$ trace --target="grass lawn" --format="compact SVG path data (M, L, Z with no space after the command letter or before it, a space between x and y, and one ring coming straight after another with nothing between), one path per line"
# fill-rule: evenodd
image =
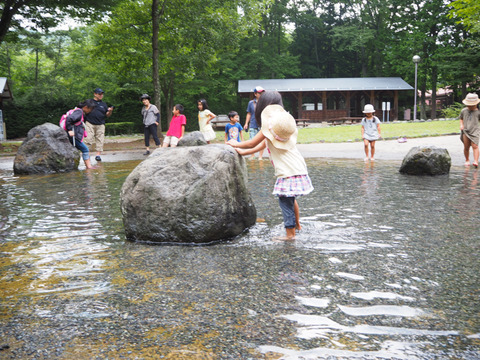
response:
M455 134L459 134L459 120L447 120L445 121L414 122L384 123L381 124L381 134L384 139L396 139L399 137L405 137L410 138L436 136ZM361 125L356 125L333 126L323 127L315 127L299 128L299 133L297 142L305 144L309 143L328 142L349 142L362 141L361 136ZM223 142L224 138L224 131L217 131L216 133L218 142ZM248 133L244 133L244 138L248 140Z
M459 134L459 120L447 120L443 121L413 122L381 123L381 133L384 139L394 139L404 136L408 138L436 136L455 134ZM298 142L302 144L324 142L350 142L361 141L361 129L360 125L346 125L342 126L314 127L299 128ZM137 148L143 147L143 134L130 135L108 136L106 142L115 143L117 147L125 150L129 148L130 143ZM9 141L0 143L0 155L15 155L17 149L21 145L22 141ZM224 143L225 132L222 129L216 132L216 138L215 143ZM243 132L244 139L248 140L248 132ZM109 150L107 144L105 150ZM137 142L140 144L133 144Z

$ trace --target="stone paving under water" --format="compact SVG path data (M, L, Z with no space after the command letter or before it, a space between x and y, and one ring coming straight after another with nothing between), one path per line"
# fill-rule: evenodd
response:
M477 170L454 167L449 175L436 177L414 177L398 174L399 162L364 163L350 160L308 159L307 163L315 189L313 194L299 199L303 229L294 242L274 242L271 238L284 233L279 205L271 193L274 182L273 170L268 161L249 161L250 185L261 221L238 238L208 246L150 246L125 241L119 205L119 190L125 178L139 161L105 163L95 170L56 175L14 177L11 171L0 171L0 359L15 359L327 359L480 359L479 270L479 220L480 190Z

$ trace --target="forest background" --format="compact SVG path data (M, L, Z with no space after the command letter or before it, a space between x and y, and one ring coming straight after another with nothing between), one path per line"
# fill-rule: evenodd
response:
M238 111L244 121L248 99L237 96L238 79L259 79L399 76L410 84L414 83L413 55L419 55L418 78L420 118L426 118L428 109L425 105L425 93L446 87L453 89L455 101L460 101L466 94L480 90L480 3L476 0L457 0L452 2L443 0L214 0L83 0L5 0L0 5L0 76L7 77L15 100L2 103L8 138L25 136L29 129L47 121L57 124L61 115L86 98L91 98L96 87L101 87L105 92L105 102L116 107L106 126L121 131L132 125L135 132L143 132L139 96L144 93L151 94L153 103L161 109L162 128L167 130L173 106L177 103L184 104L188 131L198 129L196 101L205 97L215 114L225 114L232 110ZM58 25L73 20L78 22L67 30L60 30ZM403 101L413 102L413 94Z

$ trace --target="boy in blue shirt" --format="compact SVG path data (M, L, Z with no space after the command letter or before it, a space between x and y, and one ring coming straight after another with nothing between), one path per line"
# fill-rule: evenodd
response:
M230 140L233 139L239 142L244 141L243 136L242 130L243 130L242 126L239 123L239 116L237 112L233 111L231 111L228 115L230 122L230 123L225 126L225 143Z

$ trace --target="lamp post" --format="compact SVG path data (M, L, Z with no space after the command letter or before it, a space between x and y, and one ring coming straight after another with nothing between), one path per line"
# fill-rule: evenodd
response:
M412 61L414 62L415 66L415 85L414 104L414 109L413 120L416 120L417 110L417 71L418 63L419 63L421 59L420 56L416 55L414 57L413 55Z

